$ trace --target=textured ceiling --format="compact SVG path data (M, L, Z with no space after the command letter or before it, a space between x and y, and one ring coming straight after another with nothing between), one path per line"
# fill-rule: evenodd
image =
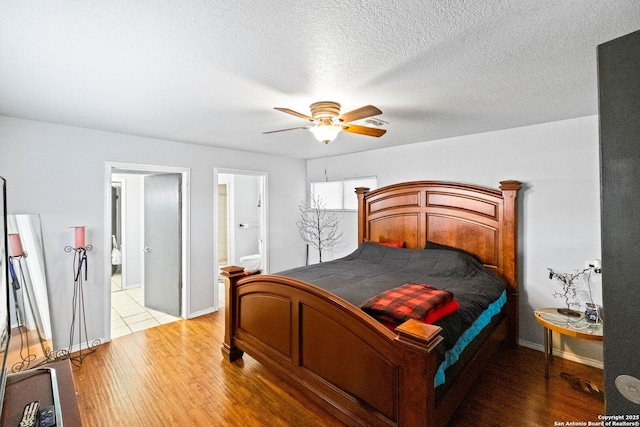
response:
M261 132L306 125L304 120L273 110L274 106L290 108L307 114L313 101L330 100L342 103L344 112L370 103L381 108L387 134L380 138L341 133L326 152L333 155L597 114L596 46L640 28L640 3L636 0L457 0L371 0L367 1L233 0L134 1L130 0L0 0L0 114L69 125L199 144L303 158L324 157L326 148L305 129L266 135Z

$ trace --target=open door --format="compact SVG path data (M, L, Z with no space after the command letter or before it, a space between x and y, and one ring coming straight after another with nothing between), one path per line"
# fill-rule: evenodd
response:
M602 252L602 289L606 318L604 322L604 354L605 376L606 415L619 416L621 420L619 425L638 423L638 415L640 411L640 364L638 360L638 343L640 339L640 329L637 322L640 297L640 288L637 283L637 268L640 251L638 240L640 233L640 194L637 190L640 185L640 84L638 73L640 67L640 30L598 46L599 114L600 128L601 230Z
M181 227L181 174L171 173L145 176L144 181L144 299L146 307L152 309L176 316L180 316L181 299Z

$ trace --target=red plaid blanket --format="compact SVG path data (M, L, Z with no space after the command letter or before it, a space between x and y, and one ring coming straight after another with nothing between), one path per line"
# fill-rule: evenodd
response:
M453 296L450 292L437 289L425 284L408 283L398 287L388 290L370 299L363 304L361 308L366 312L374 317L384 321L396 323L401 323L409 319L425 320L431 311L434 310L452 300Z

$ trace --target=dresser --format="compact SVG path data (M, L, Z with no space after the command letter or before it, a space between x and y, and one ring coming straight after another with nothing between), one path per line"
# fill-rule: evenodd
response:
M47 369L35 369L17 374L10 374L7 383L0 422L0 426L18 426L22 417L24 406L35 400L39 400L42 408L53 404L53 398L50 375ZM72 370L69 360L62 360L47 364L46 367L55 369L57 379L63 425L69 427L83 426L77 402ZM58 421L57 426L61 425Z

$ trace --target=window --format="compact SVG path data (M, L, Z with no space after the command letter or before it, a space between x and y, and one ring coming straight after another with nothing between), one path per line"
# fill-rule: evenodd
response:
M357 210L357 196L355 193L355 187L367 187L372 190L377 188L377 177L365 177L363 178L358 178L330 181L312 181L310 189L311 194L321 199L327 210Z

